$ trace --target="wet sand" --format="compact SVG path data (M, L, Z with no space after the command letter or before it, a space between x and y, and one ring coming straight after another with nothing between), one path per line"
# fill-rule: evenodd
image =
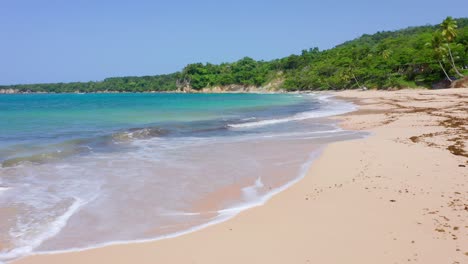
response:
M339 142L328 145L321 156L314 162L305 178L283 192L275 196L263 206L247 210L230 220L187 235L153 242L111 246L78 252L60 254L31 256L12 262L16 264L23 263L220 263L435 263L468 263L468 130L468 89L437 90L407 90L391 92L365 91L343 91L335 94L360 105L359 111L338 117L345 128L370 131L373 135L365 139Z

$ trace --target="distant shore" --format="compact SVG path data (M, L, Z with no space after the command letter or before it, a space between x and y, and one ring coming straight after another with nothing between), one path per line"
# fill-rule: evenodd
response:
M86 92L78 92L80 91L59 93L55 92L44 92L22 91L15 89L0 89L0 95L5 94L132 94L139 93L143 94L148 93L209 93L260 93L264 94L279 93L291 93L295 94L300 93L306 93L329 92L335 92L332 90L327 91L307 90L288 91L282 89L272 90L261 88L256 87L252 87L236 86L236 88L231 89L218 87L210 88L206 88L199 90L190 89L186 89L167 91L150 91L138 92L116 91L108 90L104 91ZM367 90L367 88L362 89L356 89L359 90ZM419 88L422 89L428 89L426 88Z
M190 88L166 91L148 91L138 92L116 91L110 90L90 92L82 92L78 91L62 93L52 92L45 92L23 91L16 89L0 89L0 95L5 94L123 94L146 93L260 93L264 94L279 93L306 93L329 92L351 91L374 90L380 90L378 89L369 89L365 87L353 90L304 90L290 91L282 89L272 89L261 87L250 86L232 85L233 86L204 88L200 90L188 89ZM451 85L455 88L468 88L468 76L467 78L457 81ZM417 88L406 88L412 90L416 89L425 90L431 90L433 89L422 87ZM406 90L404 89L381 89L383 91ZM436 88L439 89L450 89L450 86L445 88Z
M264 94L271 93L288 93L283 90L276 90L254 89L250 88L235 90L208 89L203 89L199 91L195 90L184 90L162 91L151 91L137 92L115 91L110 90L108 91L84 92L80 92L78 91L66 93L46 92L41 92L23 91L12 89L0 89L0 95L5 94L128 94L143 93L141 94L148 93L266 93ZM303 91L303 93L312 92L310 91ZM297 93L296 91L291 93Z

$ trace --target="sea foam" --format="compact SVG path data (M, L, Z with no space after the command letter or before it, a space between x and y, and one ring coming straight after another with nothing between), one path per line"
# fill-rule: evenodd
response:
M16 241L16 248L4 253L0 253L0 260L7 260L16 258L27 255L40 245L44 241L51 237L55 236L66 224L69 218L85 204L80 198L76 198L74 203L70 206L66 212L55 220L43 228L43 232L32 239Z
M34 239L16 240L17 247L9 252L4 252L0 259L7 260L30 254L49 254L82 250L109 245L151 241L183 235L229 219L244 210L264 204L268 199L292 185L304 177L308 168L318 153L313 139L332 138L326 142L332 142L333 138L354 134L338 128L334 125L317 122L313 124L300 124L301 129L292 121L297 121L345 113L354 110L353 105L334 100L327 96L319 96L303 95L320 102L319 109L301 112L288 117L273 118L262 120L249 112L241 119L241 124L231 124L219 134L205 136L159 137L135 137L132 133L130 142L121 142L129 148L122 152L93 153L69 161L52 164L42 164L45 169L39 177L30 179L61 181L66 173L70 179L90 180L90 184L77 185L75 189L87 190L100 196L94 201L90 201L78 195L65 213L55 218ZM188 196L179 199L186 201L197 195L215 190L238 178L243 179L247 175L253 184L242 189L242 196L240 200L229 204L222 210L211 212L190 212L190 206L174 206L178 200L171 204L172 199L178 199L183 194ZM252 151L253 144L261 145L266 158L262 161L266 166L273 161L290 161L292 154L300 158L300 162L295 165L285 164L280 167L290 166L294 167L279 187L267 190L269 174L264 175L255 169L259 152ZM158 227L153 217L181 217L185 219L217 215L207 220L202 224L180 231L148 238L139 233L138 227L147 225L150 231ZM78 241L66 240L67 234L79 234L83 218L95 214L101 217L107 213L113 214L108 218L102 218L108 230L117 230L124 224L128 224L127 233L115 235L111 232L109 237L98 236ZM119 207L145 210L137 213L149 219L137 218L119 219ZM282 126L283 130L273 129L254 130L258 127L291 122L293 126ZM301 146L301 152L283 149L275 144L283 142L284 146L295 145ZM200 193L192 193L193 189L184 186L187 181L194 181ZM97 178L104 182L94 189L88 186ZM18 176L27 171L16 166L7 170L18 170ZM168 199L164 196L159 197L157 192L171 192ZM30 164L30 173L37 173L37 167ZM138 203L124 204L133 200L144 203L140 209ZM243 166L233 166L232 160L240 162ZM169 202L169 204L151 204L150 201L161 202ZM90 226L88 232L92 234L97 227ZM48 177L52 175L61 175L58 179ZM307 156L311 149L315 149L307 160ZM59 185L53 185L56 190L62 190ZM150 211L160 206L162 210ZM318 139L316 144L325 144ZM116 211L110 210L115 206ZM70 244L63 244L65 240ZM159 174L154 172L164 171Z
M288 122L294 121L298 121L315 118L325 117L343 114L354 111L356 109L353 104L334 100L330 99L334 96L329 95L315 96L308 95L324 104L322 108L318 110L307 111L295 114L295 115L287 117L275 119L268 119L264 120L241 123L235 124L228 124L228 127L235 129L255 128L258 127L278 124Z
M241 212L249 209L263 205L274 196L285 190L298 182L304 178L310 166L322 150L317 150L310 154L309 159L301 166L297 177L283 185L277 188L272 189L264 195L259 195L249 196L252 200L245 201L237 204L237 205L224 209L212 212L203 212L200 214L209 213L217 213L217 215L205 223L180 231L147 239L123 240L96 244L88 247L72 248L65 250L38 251L33 253L33 255L45 255L84 251L97 248L115 245L121 245L139 243L144 243L158 241L164 239L173 238L192 233L223 222L233 218ZM263 188L263 183L259 177L252 186L245 187L243 190L244 194L246 189L248 193L252 191L258 193L252 189L259 188ZM179 212L174 215L198 215L201 213L190 213Z

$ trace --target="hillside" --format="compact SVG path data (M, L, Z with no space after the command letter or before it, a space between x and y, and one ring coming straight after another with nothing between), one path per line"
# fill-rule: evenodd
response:
M287 57L270 61L257 61L247 57L232 63L224 63L217 65L209 63L196 63L187 65L181 72L165 75L134 77L120 77L108 78L99 82L86 82L0 86L0 90L11 89L16 92L98 92L103 91L134 92L189 90L205 90L212 88L219 91L220 87L236 85L255 87L267 87L272 89L303 90L350 89L365 87L383 89L421 86L430 87L441 80L468 75L468 18L454 19L459 28L454 28L455 36L449 44L442 41L435 46L434 36L442 30L440 25L412 27L396 31L385 31L370 35L366 34L354 40L346 42L328 50L320 51L317 47L302 51L300 55L291 55ZM455 67L459 70L460 74L455 71Z

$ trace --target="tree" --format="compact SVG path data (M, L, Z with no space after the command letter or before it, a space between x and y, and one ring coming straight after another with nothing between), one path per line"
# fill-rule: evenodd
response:
M426 43L426 46L428 46L432 48L434 58L437 60L440 67L444 73L447 79L451 82L453 81L448 74L443 65L442 62L445 57L446 51L444 47L442 45L442 36L438 33L440 32L436 32L433 36L433 37L430 43Z
M445 41L445 44L448 50L449 56L450 54L450 59L451 65L454 70L459 77L464 77L464 75L460 73L458 69L455 64L455 63L450 46L450 42L451 44L455 39L457 35L457 23L453 18L449 16L442 22L440 26L442 30L441 33L442 36Z

